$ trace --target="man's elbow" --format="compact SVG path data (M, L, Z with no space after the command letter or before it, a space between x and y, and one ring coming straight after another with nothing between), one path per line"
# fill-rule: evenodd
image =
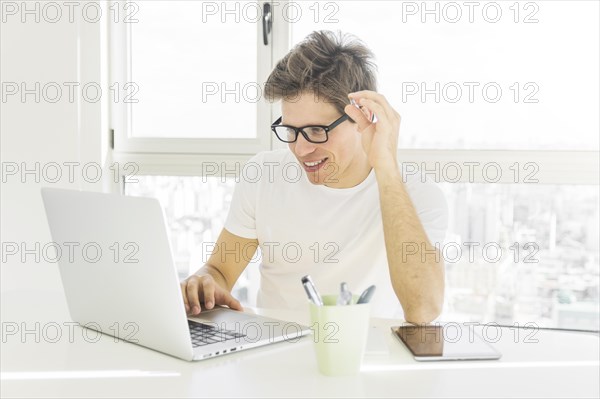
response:
M441 315L442 311L442 305L433 305L435 306L422 307L409 312L405 312L405 318L406 322L417 325L428 324L435 320Z

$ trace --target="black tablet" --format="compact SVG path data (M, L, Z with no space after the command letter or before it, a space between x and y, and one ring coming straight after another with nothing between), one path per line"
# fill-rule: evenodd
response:
M443 325L409 325L392 327L393 334L403 342L413 355L415 360L422 361L455 360L493 360L498 359L502 356L491 344L487 342L471 328L457 323L447 323Z

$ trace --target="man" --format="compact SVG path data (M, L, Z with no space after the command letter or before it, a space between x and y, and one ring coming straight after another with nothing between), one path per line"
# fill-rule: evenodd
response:
M372 54L360 41L321 30L311 34L280 60L266 82L265 91L270 101L281 100L282 117L274 123L272 129L279 139L288 143L289 149L258 153L247 163L243 179L237 185L225 226L206 265L182 282L181 287L186 308L192 316L219 303L241 311L241 304L229 293L258 247L261 251L261 283L257 301L258 307L306 308L307 299L300 280L303 275L310 274L321 293L337 293L341 282L346 282L355 295L373 283L378 287L372 302L372 315L397 316L401 304L405 320L414 323L429 323L440 315L444 296L444 263L434 245L443 241L447 224L446 203L440 190L416 176L410 179L403 176L396 155L401 117L377 91Z

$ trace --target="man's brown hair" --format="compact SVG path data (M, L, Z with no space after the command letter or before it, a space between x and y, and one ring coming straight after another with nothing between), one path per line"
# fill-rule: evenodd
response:
M321 100L331 103L340 113L344 115L344 107L350 102L346 94L362 90L377 90L374 59L373 53L356 37L348 34L342 35L339 31L335 33L331 31L322 30L313 32L297 45L283 58L279 61L265 83L265 95L268 101L274 101L282 99L293 102L300 94L311 92Z

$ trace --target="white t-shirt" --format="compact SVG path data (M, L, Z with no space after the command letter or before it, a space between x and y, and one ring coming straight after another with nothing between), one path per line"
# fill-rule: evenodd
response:
M338 293L341 281L346 283L353 294L359 294L372 283L378 287L371 301L371 315L378 317L401 317L403 312L391 284L384 239L378 189L374 169L360 185L351 188L339 189L310 183L304 170L290 150L283 149L260 153L251 158L243 169L235 190L225 228L231 233L241 237L258 240L260 248L260 267L261 279L256 306L268 308L307 309L308 298L301 283L302 276L310 274L321 295ZM448 221L447 205L443 193L436 185L422 181L419 174L405 179L405 185L431 243L443 243Z

